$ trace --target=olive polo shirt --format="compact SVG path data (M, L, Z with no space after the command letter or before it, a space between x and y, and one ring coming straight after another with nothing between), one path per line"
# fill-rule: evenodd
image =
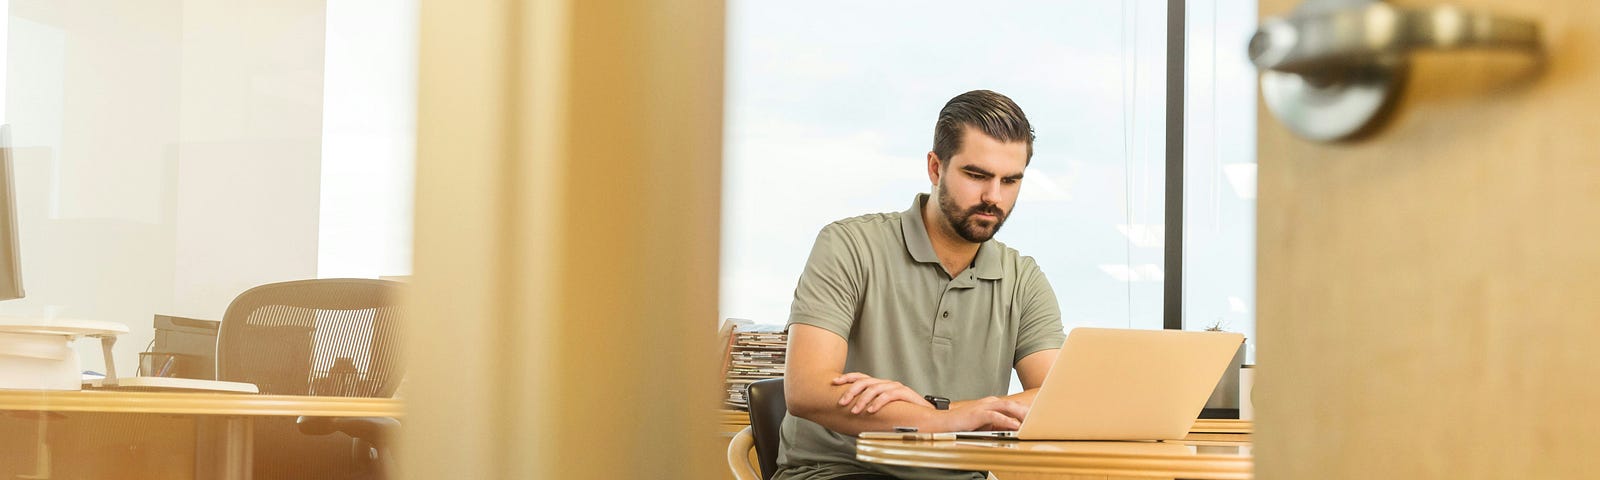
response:
M845 370L898 381L920 393L942 396L958 401L1006 394L1015 362L1037 351L1059 348L1064 340L1059 308L1053 290L1033 259L992 239L981 244L973 265L951 279L933 249L920 212L929 196L920 193L905 212L866 215L833 222L821 230L797 286L788 323L815 326L837 334L849 342ZM881 473L906 478L980 478L973 473L870 464L855 460L855 438L839 434L791 414L782 422L778 480L825 479L849 473Z

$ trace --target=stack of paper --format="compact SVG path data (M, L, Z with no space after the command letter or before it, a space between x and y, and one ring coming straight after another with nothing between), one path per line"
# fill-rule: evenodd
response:
M725 406L743 410L749 409L745 391L748 384L758 380L783 377L784 372L787 335L783 325L757 324L741 324L734 327L729 337L725 358L725 381L726 393Z
M259 389L255 384L236 382L168 377L136 376L119 378L115 385L105 386L103 376L95 378L85 375L82 386L87 389L97 389L143 391L205 391L235 393L259 393Z

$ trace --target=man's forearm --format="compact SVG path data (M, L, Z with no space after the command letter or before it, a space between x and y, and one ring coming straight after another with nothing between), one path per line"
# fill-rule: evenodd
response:
M924 406L901 401L896 401L885 405L875 413L851 413L851 405L831 405L800 412L790 412L821 425L830 430L852 436L865 431L891 431L896 427L915 427L922 431L928 432L949 430L945 412Z
M1005 397L1005 399L1021 403L1031 408L1033 401L1037 394L1039 389L1039 388L1028 389Z
M852 413L850 405L831 404L825 407L791 413L819 424L833 431L853 436L865 431L891 431L896 427L915 427L924 432L940 432L962 430L955 428L950 412L993 398L992 397L952 402L949 411L941 411L925 406L902 401L896 401L886 404L876 413ZM998 398L1022 404L1024 409L1030 407L1038 391L1038 387L1004 397ZM1014 414L1014 418L1022 418Z

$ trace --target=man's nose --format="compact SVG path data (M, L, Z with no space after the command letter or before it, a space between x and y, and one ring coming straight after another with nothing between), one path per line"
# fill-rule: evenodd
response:
M1003 189L998 180L994 180L986 183L980 198L984 203L996 205L1001 205L1003 198Z

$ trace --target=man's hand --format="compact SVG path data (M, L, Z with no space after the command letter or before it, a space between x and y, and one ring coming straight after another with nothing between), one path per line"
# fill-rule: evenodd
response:
M950 431L1018 430L1022 421L1027 415L1030 407L1019 402L996 397L986 397L981 399L952 403L949 413L951 417Z
M896 401L903 401L917 405L932 408L933 406L924 399L922 395L897 381L875 378L859 372L855 372L842 375L833 379L832 384L837 385L851 384L849 388L843 393L838 401L838 406L851 405L850 410L852 414L866 413L871 414L877 413L883 406Z
M943 412L945 427L940 430L955 431L1018 430L1030 407L1018 401L995 397L951 403L950 411ZM841 406L851 405L851 414L865 413L872 414L891 402L902 401L926 408L934 407L917 392L899 382L872 377L855 371L832 379L834 385L850 384L850 388L845 391L837 403Z

